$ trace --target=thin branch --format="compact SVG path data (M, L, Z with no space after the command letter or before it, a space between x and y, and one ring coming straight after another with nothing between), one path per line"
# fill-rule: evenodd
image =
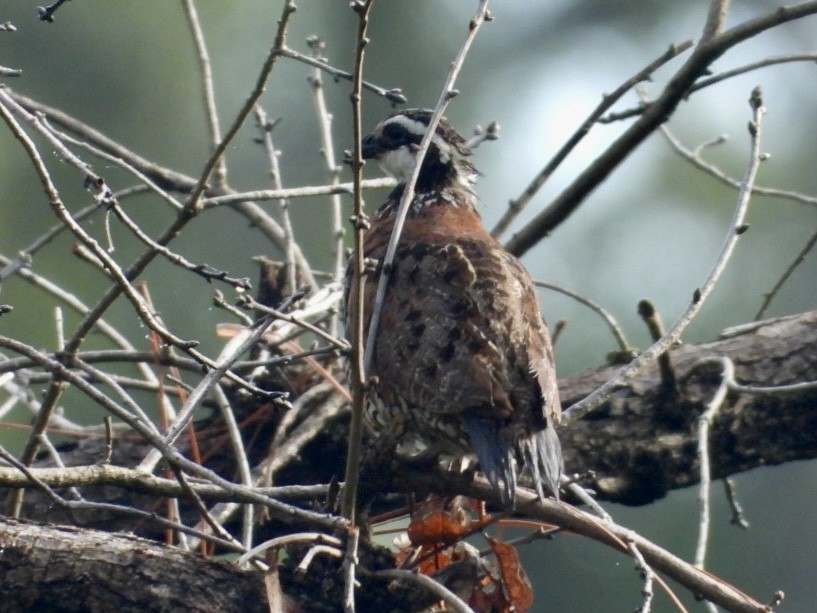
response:
M207 161L196 185L192 191L187 207L191 215L195 216L201 209L201 198L205 191L210 175L217 166L231 143L256 105L264 91L272 69L280 55L279 50L285 45L286 33L290 18L295 11L296 7L293 0L285 0L279 20L274 42L260 70L253 89L234 119L222 140L218 144L210 157Z
M225 345L215 363L215 367L207 373L190 393L172 424L167 428L163 438L165 445L171 446L193 418L194 412L211 390L227 373L241 355L245 353L258 342L269 327L274 322L274 318L268 316L254 327L245 329L243 333L237 335ZM139 470L152 471L162 456L159 449L152 449L139 466Z
M646 562L637 547L632 541L628 541L627 544L630 555L636 560L636 568L641 574L643 582L642 591L643 598L640 606L636 609L636 613L650 613L653 595L653 583L655 576L654 572Z
M765 294L763 303L754 317L755 321L763 318L767 309L779 291L800 264L804 262L807 255L814 247L817 242L817 231L815 231L806 244L795 257L792 262L771 290Z
M349 385L352 397L351 417L344 480L346 484L341 505L341 512L351 525L357 525L357 496L360 473L360 460L363 424L366 372L364 360L363 312L364 270L364 236L367 225L364 215L361 181L364 162L362 158L362 125L361 110L365 48L369 41L367 34L369 16L374 0L365 0L351 4L357 15L358 22L355 43L354 70L350 98L352 107L353 145L351 164L353 175L353 193L354 212L352 217L355 250L351 264L352 272L351 286L348 291L353 300L347 320L347 335L350 343L349 360L350 366Z
M660 129L662 134L669 143L674 151L691 164L723 183L735 189L740 189L741 181L728 176L719 168L703 159L701 154L704 149L726 142L726 137L722 136L705 143L692 150L685 147L666 125L662 125ZM792 200L801 203L811 205L817 205L817 197L811 196L798 192L760 186L753 186L753 194Z
M356 577L356 571L360 561L358 553L361 528L356 525L351 527L347 535L346 544L346 549L343 557L342 570L345 576L344 583L343 608L345 613L355 613L355 588L358 584Z
M764 610L763 605L721 579L688 563L651 541L625 527L610 521L602 520L571 505L551 499L539 500L533 491L520 488L517 492L517 511L531 518L539 519L549 524L560 526L562 530L572 532L603 544L617 551L630 555L627 543L632 542L641 553L645 561L656 573L655 580L661 582L660 574L670 577L698 596L702 597L732 612L758 613ZM441 483L439 473L428 475L416 473L405 477L416 483L420 482L431 491L446 496L460 494L496 504L500 499L486 479L479 477L471 479L452 479Z
M634 357L634 351L633 347L627 340L623 331L614 318L609 312L600 305L594 301L577 293L558 285L538 280L534 280L534 285L563 294L573 299L592 310L603 320L610 330L619 347L619 356L627 356Z
M263 542L249 550L236 560L236 564L239 566L246 564L250 559L268 551L278 549L287 545L299 543L310 543L317 546L330 546L336 550L342 545L342 541L335 537L317 532L299 532L285 535Z
M216 150L222 139L215 97L211 62L196 8L193 0L182 0L182 4L194 42L201 75L202 94L207 121L210 132L212 150ZM221 155L214 170L214 174L217 186L222 189L226 187L227 181L227 174L226 157Z
M340 182L341 167L336 162L332 132L332 116L327 109L323 81L320 68L316 67L313 72L310 81L318 123L321 147L320 151L326 165L331 186L338 186ZM342 217L342 202L339 194L333 194L330 199L330 204L332 212L332 233L334 258L333 281L339 284L343 282L346 258L344 245L345 229ZM310 48L315 59L323 60L322 53L325 47L324 42L318 37L313 36L307 39L307 43ZM333 335L337 335L339 324L339 312L332 316L330 331Z
M44 115L41 120L43 127L49 131L56 138L64 142L86 150L94 156L123 169L143 183L143 189L154 193L167 203L176 211L183 209L183 204L141 170L122 157L112 154L89 142L77 138L52 126ZM115 192L112 200L119 203L119 192Z
M686 41L677 45L671 45L666 52L624 82L611 93L603 96L601 101L580 126L529 184L518 198L510 201L507 211L492 230L491 235L496 238L500 237L562 163L607 111L625 94L634 86L649 78L658 68L687 50L692 46L692 41Z
M257 471L262 474L261 483L265 485L273 483L275 474L288 464L300 457L306 445L328 429L338 417L346 414L345 409L351 398L337 392L329 381L311 387L294 401L292 407L282 418L276 429L275 435L270 445L270 454L257 466ZM318 404L315 409L315 400L327 398ZM299 420L297 427L290 427Z
M236 462L240 482L247 487L254 486L248 455L245 448L238 423L236 422L235 413L224 391L220 385L216 385L213 390L217 405L225 425ZM246 503L243 507L242 536L242 545L248 549L252 547L252 543L254 524L254 505Z
M723 374L721 382L710 401L706 403L706 409L698 419L698 454L700 481L698 500L700 509L699 528L699 534L695 552L694 561L695 566L702 569L705 567L705 558L708 545L710 520L710 502L711 474L709 444L709 433L713 422L726 399L729 390L728 381L734 378L734 363L730 360L725 358L719 360Z
M691 86L708 69L711 64L732 47L766 30L784 23L817 13L817 0L812 0L789 7L780 7L765 15L745 22L706 40L700 41L688 59L669 81L657 99L646 107L640 117L584 170L579 176L552 201L550 205L507 242L506 248L517 257L523 254L572 214L592 191L599 185L651 134L660 126L686 96Z
M129 217L122 207L114 203L110 208L121 222L145 245L163 256L174 265L200 276L208 282L215 281L223 282L239 291L246 291L251 290L252 286L248 278L235 278L228 275L226 271L218 270L205 263L197 264L189 261L185 257L158 243L145 233L138 224Z
M0 484L9 488L31 488L36 486L36 482L41 482L53 488L60 489L69 487L112 486L158 498L184 498L188 492L174 479L159 477L130 468L108 464L95 464L83 466L74 466L63 468L27 468L25 474L17 468L0 466ZM280 500L308 500L326 496L328 485L316 486L289 486L256 488L252 491ZM255 501L239 492L226 492L221 486L194 480L187 485L202 499L215 502L226 502L249 503Z
M730 523L744 529L748 529L750 525L744 514L743 509L737 498L736 487L733 479L727 477L722 480L728 504L732 512Z
M708 41L712 39L723 30L730 2L730 0L711 0L707 20L702 33L701 40L703 42Z
M187 193L192 190L196 183L196 179L157 164L152 161L140 156L101 132L61 110L42 103L10 89L7 87L3 90L21 106L31 113L39 114L56 124L86 140L100 149L107 152L112 156L121 158L144 174L152 178L162 189L171 190Z
M316 68L331 75L336 79L344 79L354 82L355 73L349 73L335 68L326 62L319 58L304 55L286 46L283 46L277 49L279 55L302 62L303 63ZM385 89L361 79L361 87L370 91L389 100L393 104L404 104L407 100L400 88Z
M275 149L272 134L274 128L278 121L269 121L266 113L260 104L256 104L254 110L257 126L261 134L261 141L266 152L270 175L274 188L279 191L283 189L279 160L280 152ZM289 291L296 291L298 274L295 259L295 246L294 232L289 212L289 200L281 197L278 201L279 223L284 233L284 253L287 278Z
M50 294L70 307L80 314L86 314L90 308L74 295L64 290L47 279L26 268L20 268L16 274L26 281ZM99 319L96 323L97 330L106 336L117 346L127 352L136 352L135 348L126 337L103 319ZM0 264L7 265L13 261L0 254ZM156 381L152 376L152 371L148 369L142 371L146 378ZM1 362L0 367L0 372L4 371L9 362Z
M180 533L193 535L212 543L229 551L244 552L243 548L232 539L226 540L206 534L177 522L170 521L161 517L154 513L137 509L133 507L108 503L90 502L83 500L67 500L58 494L45 482L37 475L38 469L33 469L25 466L0 446L0 457L12 465L13 469L0 468L0 472L11 470L17 471L26 481L26 487L33 487L40 490L57 506L71 510L90 510L102 514L116 514L134 517ZM50 469L53 470L73 470L69 469Z
M67 382L125 423L154 447L159 450L167 462L192 475L220 487L225 493L239 496L245 501L267 506L277 518L288 523L297 522L304 522L330 530L343 530L348 524L344 519L291 506L262 494L257 490L236 484L220 476L215 472L190 460L165 442L162 436L157 433L151 424L146 424L84 380L73 373L60 362L53 359L23 343L0 335L0 346L33 359L43 368L53 373L57 380Z
M242 296L242 304L249 308L265 314L276 320L283 321L304 329L322 338L336 348L345 351L349 349L349 345L343 340L332 335L321 328L310 323L304 320L302 316L290 313L285 313L278 310L259 303L253 298L249 296Z
M813 53L808 53L804 54L796 54L765 58L762 60L719 73L707 78L699 80L690 88L689 93L691 94L705 88L731 78L756 70L776 65L797 62L804 62L813 63L817 62L817 54Z
M39 410L36 416L24 448L20 456L20 463L24 466L30 466L34 460L39 449L41 440L45 432L51 417L61 397L68 386L64 381L55 380L48 386ZM15 518L19 518L22 507L24 495L24 489L18 489L12 493L7 502L7 515Z
M715 264L701 287L695 290L690 304L661 340L656 342L615 376L585 398L571 406L563 415L563 423L568 424L583 417L604 402L615 389L631 379L679 340L683 332L698 312L713 290L733 252L738 240L746 229L744 222L754 182L760 163L765 157L761 154L759 136L762 117L765 110L762 106L759 88L755 88L750 99L754 119L748 124L751 140L751 159L737 201L735 211L725 240Z
M240 192L205 198L202 205L204 209L220 206L231 205L248 201L261 201L298 198L340 194L341 195L352 195L354 191L354 183L340 183L313 187L309 186L276 190L257 190L245 192ZM390 188L396 186L396 181L389 177L361 180L361 189L369 189Z
M130 301L144 323L152 330L161 336L165 342L184 348L192 348L198 341L188 341L177 337L161 324L129 281L128 275L108 253L77 222L65 206L36 147L5 105L0 105L0 113L17 139L21 143L38 174L53 211L57 218L88 248L115 280L117 285ZM92 183L98 186L104 186L104 180L91 172L90 168L60 142L52 137L39 118L28 113L4 92L0 90L0 98L21 114L25 120L57 148L61 156L90 177ZM73 350L70 340L65 349L68 354Z

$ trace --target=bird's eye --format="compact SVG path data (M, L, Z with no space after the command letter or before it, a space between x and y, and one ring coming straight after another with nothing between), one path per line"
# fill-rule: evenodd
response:
M381 140L387 143L396 144L402 144L406 139L406 131L403 127L396 124L388 124L383 127L381 136Z

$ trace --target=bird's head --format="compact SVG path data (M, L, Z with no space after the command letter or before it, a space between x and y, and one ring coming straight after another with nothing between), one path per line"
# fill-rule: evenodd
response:
M424 109L408 109L393 113L380 122L371 133L362 139L362 158L374 159L382 169L402 183L410 179L416 165L419 146L427 130L433 111ZM438 125L424 160L418 183L418 191L440 190L450 187L471 187L478 173L470 160L471 153L462 137L442 118Z

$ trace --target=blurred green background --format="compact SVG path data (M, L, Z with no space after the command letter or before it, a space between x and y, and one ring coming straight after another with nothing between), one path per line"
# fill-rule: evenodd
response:
M486 226L493 227L508 205L605 94L674 44L699 36L707 8L705 2L522 0L493 3L494 21L483 26L456 87L461 91L446 114L464 135L495 120L502 124L501 140L479 147L474 160L484 175L478 187ZM157 0L125 3L86 0L65 4L52 24L37 22L34 2L3 3L0 20L12 20L18 31L0 33L0 65L23 69L22 77L4 80L16 90L72 114L145 157L196 177L209 151L193 44L180 3ZM567 222L522 259L534 276L576 290L609 308L638 347L650 344L635 309L640 298L652 298L669 324L684 308L710 268L728 228L737 194L679 159L658 135L648 140ZM716 487L709 569L763 601L780 588L788 595L782 611L814 610L817 557L814 461L752 471L736 479L751 528L747 533L730 526L725 501ZM672 118L668 126L691 149L724 133L730 139L706 155L732 176L741 177L748 161L749 92L760 84L767 108L762 148L772 156L762 167L758 183L817 195L817 66L798 62L757 71L696 93ZM476 2L380 0L373 10L366 60L366 78L384 87L402 87L412 106L433 106ZM752 201L747 232L714 295L684 339L691 342L713 339L722 328L751 320L764 297L817 226L814 207L759 196ZM640 580L630 560L574 536L528 546L523 553L536 587L537 611L633 611L640 599ZM212 60L222 127L227 127L249 93L274 35L281 2L211 0L198 5ZM286 187L326 183L308 77L312 69L291 60L279 60L262 101L270 117L282 119L273 132ZM0 253L11 257L56 222L18 142L4 129L0 131ZM172 247L189 259L255 279L254 254L278 255L260 234L231 212L214 210L196 220ZM212 329L225 315L210 307L213 287L158 260L145 275L164 321L182 337L198 339L211 355L222 345ZM556 349L560 376L599 365L614 344L598 319L570 300L545 291L540 295L548 321L570 322ZM693 554L697 524L696 490L688 488L644 509L610 508L615 518L688 560ZM336 67L351 70L356 21L346 2L303 0L292 20L287 44L307 54L306 36L317 34L326 41L326 55ZM0 332L50 349L54 344L52 301L17 278L3 284L0 302L12 304L15 312L0 318ZM731 50L715 66L722 71L771 56L815 51L817 17L774 29ZM73 241L64 235L37 255L32 270L53 280L70 280L71 291L91 305L108 285L96 270L69 255ZM331 232L328 199L298 199L291 204L295 231L316 269L331 266ZM512 227L511 233L538 212L626 126L622 123L596 127ZM265 156L248 124L229 149L229 183L238 190L270 187ZM775 299L768 316L801 312L817 305L817 264L812 253ZM338 160L351 141L350 84L325 78ZM75 170L60 163L38 139L67 207L76 212L92 202ZM126 200L129 213L151 232L158 233L172 219L169 209L153 197ZM771 11L778 2L734 2L728 25ZM127 265L142 249L115 221L116 258ZM108 318L135 338L144 337L128 304L115 306ZM373 126L391 107L382 98L364 95L364 125ZM116 190L133 184L129 177L85 156ZM684 55L658 71L646 90L656 95ZM101 240L102 217L98 213L83 224ZM654 611L672 610L667 598L659 593ZM692 611L704 608L677 588ZM13 445L14 434L0 430L0 442ZM628 108L638 102L631 93L616 108ZM367 194L370 210L382 200L382 194ZM68 333L78 317L67 315ZM380 176L372 165L366 175Z

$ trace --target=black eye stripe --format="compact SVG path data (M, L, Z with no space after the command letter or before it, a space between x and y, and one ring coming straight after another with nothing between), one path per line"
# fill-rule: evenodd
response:
M381 135L381 140L394 145L399 145L411 143L419 143L422 137L408 130L402 125L395 123L388 123L383 128Z

